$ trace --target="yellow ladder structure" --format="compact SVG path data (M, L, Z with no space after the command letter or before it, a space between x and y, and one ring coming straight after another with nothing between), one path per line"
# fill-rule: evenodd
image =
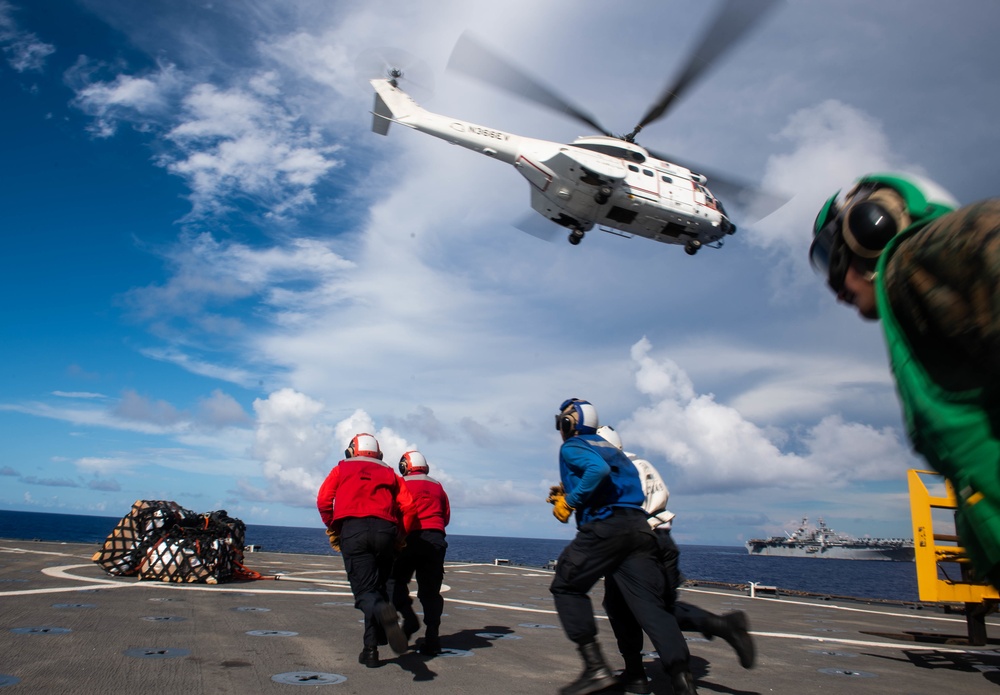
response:
M997 609L1000 599L1000 593L988 584L973 582L970 578L970 563L955 534L934 533L933 509L956 510L957 502L953 487L939 473L913 469L908 472L909 491L919 595L920 601L954 603L964 603L970 644L981 646L987 643L985 616ZM933 496L924 480L928 478L934 478L944 485L944 496ZM939 563L956 563L960 570L960 578L949 578L939 567Z

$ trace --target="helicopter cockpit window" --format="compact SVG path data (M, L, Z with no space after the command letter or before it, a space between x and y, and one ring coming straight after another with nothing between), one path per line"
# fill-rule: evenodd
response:
M628 169L633 172L639 172L639 167L635 165L629 164Z
M636 162L641 163L645 161L645 156L640 153L624 148L611 145L591 143L577 143L573 145L582 149L594 151L603 154Z

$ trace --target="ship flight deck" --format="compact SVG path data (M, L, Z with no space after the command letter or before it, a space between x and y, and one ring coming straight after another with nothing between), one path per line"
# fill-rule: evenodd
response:
M0 688L6 693L297 693L303 687L324 693L460 693L465 694L554 693L578 676L582 662L560 627L548 589L552 571L522 566L447 563L445 614L440 631L444 654L431 659L414 651L398 656L382 646L383 666L373 670L358 664L362 626L352 599L340 557L259 552L247 554L247 567L267 575L282 575L284 579L233 582L218 585L161 583L109 576L89 560L98 545L0 540ZM982 647L967 646L965 616L944 613L939 606L808 597L749 597L744 590L698 587L681 589L681 598L717 613L738 610L747 612L758 651L756 668L744 671L726 642L687 635L699 692L738 695L807 693L905 695L1000 693L1000 623L994 615L987 620L988 644ZM611 667L622 666L608 622L599 618L599 641ZM654 693L670 694L670 687L651 651L644 660ZM599 616L602 591L600 583L591 595Z

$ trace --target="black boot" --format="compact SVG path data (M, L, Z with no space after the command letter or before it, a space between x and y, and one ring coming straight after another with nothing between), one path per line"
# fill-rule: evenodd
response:
M419 650L422 655L429 656L435 656L441 653L441 646L439 638L437 626L428 626L425 632L425 635Z
M625 669L617 675L618 685L624 692L634 695L648 695L652 691L644 669L641 654L631 654L623 656L625 664Z
M674 695L697 695L697 691L695 685L693 676L687 666L674 670L671 675L671 684Z
M376 617L385 634L390 647L396 654L402 654L406 652L408 648L408 639L399 624L398 615L393 605L387 602L381 602L376 609Z
M709 621L703 634L710 639L715 636L721 636L736 652L741 666L746 669L753 668L755 661L755 645L749 633L749 627L746 614L740 610L719 616L713 616Z
M377 647L365 647L359 656L359 663L369 668L378 668L381 664L378 654Z
M597 641L580 644L578 648L584 661L584 669L579 678L569 685L560 690L560 695L587 695L617 686L618 681L612 674L604 660Z

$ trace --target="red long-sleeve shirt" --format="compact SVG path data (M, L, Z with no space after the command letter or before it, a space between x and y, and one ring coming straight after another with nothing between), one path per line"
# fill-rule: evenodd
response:
M450 521L450 506L448 497L440 482L424 474L418 473L402 477L405 486L414 499L417 512L417 525L411 530L439 530L443 532Z
M317 507L324 524L329 528L334 528L346 517L375 517L398 523L405 534L414 528L417 521L417 511L412 495L400 478L389 465L375 458L353 457L339 462L331 471L321 486L317 496Z

